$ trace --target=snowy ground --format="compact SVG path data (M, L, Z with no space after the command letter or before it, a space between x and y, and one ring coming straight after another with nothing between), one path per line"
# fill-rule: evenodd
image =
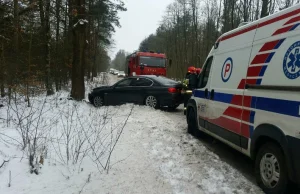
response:
M186 133L187 126L181 106L178 111L170 112L162 110L155 110L142 106L124 105L117 107L104 107L97 109L85 102L74 102L66 99L69 94L65 91L44 101L44 96L32 99L34 110L42 110L44 116L29 119L23 115L30 115L33 110L20 104L13 110L18 110L20 114L16 114L12 109L8 112L7 106L0 108L0 166L3 160L9 160L0 170L0 193L11 194L27 193L34 194L43 193L47 194L58 193L96 193L205 193L261 193L260 189L253 182L250 166L246 171L238 165L247 161L243 156L221 144L212 146L211 141L206 138L198 140ZM45 159L38 175L29 173L28 156L28 147L23 152L18 144L22 142L21 136L16 129L20 130L20 126L38 133L40 147L37 150L37 155L44 155ZM66 147L68 141L69 147L69 160L67 160ZM110 76L110 83L116 82L117 78ZM88 84L87 92L97 84ZM232 153L232 156L222 157L225 152ZM24 118L21 126L18 118ZM77 153L79 145L83 146ZM66 134L70 134L69 142ZM80 156L76 163L76 155ZM11 181L8 180L11 171ZM101 167L107 164L108 168ZM35 112L38 116L40 111Z

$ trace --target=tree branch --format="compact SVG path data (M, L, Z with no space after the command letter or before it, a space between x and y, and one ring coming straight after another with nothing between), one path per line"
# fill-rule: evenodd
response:
M6 161L5 159L2 164L1 163L0 168L2 168L6 162L9 162L9 160Z

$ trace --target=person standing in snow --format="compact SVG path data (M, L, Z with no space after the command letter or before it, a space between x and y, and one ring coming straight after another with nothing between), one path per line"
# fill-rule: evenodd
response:
M197 83L197 79L196 68L192 66L188 68L188 72L187 73L184 81L183 82L184 90L183 88L184 105L184 114L186 114L186 109L187 103L190 98L192 95L192 90L196 88Z

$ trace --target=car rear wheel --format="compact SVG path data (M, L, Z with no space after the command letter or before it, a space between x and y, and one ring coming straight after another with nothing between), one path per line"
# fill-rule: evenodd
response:
M287 168L285 162L284 155L282 152L280 147L273 143L267 143L260 148L256 158L255 165L255 171L256 179L258 184L262 189L265 193L285 193L287 189L288 181L288 177Z
M99 107L103 106L103 98L99 96L96 96L95 98L94 96L93 103L95 107Z
M145 100L145 105L153 108L158 108L158 101L156 97L154 96L147 96Z

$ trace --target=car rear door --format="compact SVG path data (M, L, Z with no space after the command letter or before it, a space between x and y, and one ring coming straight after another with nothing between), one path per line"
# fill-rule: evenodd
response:
M144 100L147 94L151 89L152 84L153 86L153 81L147 78L137 77L139 78L135 78L131 83L131 90L130 97L133 102L133 103L140 104L144 104Z

